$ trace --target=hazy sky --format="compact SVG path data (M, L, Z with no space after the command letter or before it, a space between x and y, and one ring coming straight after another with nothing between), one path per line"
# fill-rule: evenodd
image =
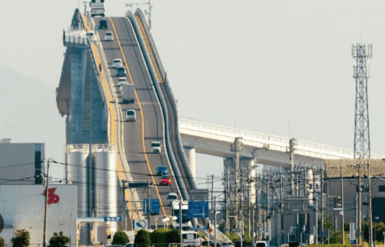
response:
M358 42L373 43L373 59L369 60L371 75L369 82L369 93L371 140L372 152L385 154L385 146L382 140L385 134L383 113L385 85L385 24L385 1L332 0L312 1L307 0L273 1L245 0L236 1L220 0L153 0L152 31L154 39L178 102L181 117L277 135L289 136L289 122L291 137L314 142L349 148L353 148L355 82L352 77L354 61L351 55L351 45ZM7 10L0 15L2 26L2 36L0 50L0 62L7 67L56 87L60 76L63 59L62 29L69 25L74 11L78 4L78 0L40 0L22 1L7 1ZM124 0L106 1L107 16L123 16L126 8ZM222 164L220 160L198 157L198 162L211 163L216 167ZM205 168L204 173L213 173L213 168ZM58 113L54 113L51 118L60 118ZM58 143L56 147L62 149L64 143Z

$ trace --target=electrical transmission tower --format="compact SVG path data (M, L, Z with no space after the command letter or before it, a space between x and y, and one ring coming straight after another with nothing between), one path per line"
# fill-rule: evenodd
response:
M367 83L370 76L370 73L368 69L366 64L368 58L372 58L372 45L358 44L352 46L352 55L356 62L356 66L354 66L354 77L356 81L356 87L355 110L355 120L354 143L354 158L363 159L370 159L370 142L369 119L368 94L368 87Z

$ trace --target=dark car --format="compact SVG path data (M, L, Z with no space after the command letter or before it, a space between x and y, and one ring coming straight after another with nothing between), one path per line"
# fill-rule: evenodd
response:
M159 165L156 170L156 174L157 176L168 175L168 169L167 167L163 165Z
M100 20L99 23L99 29L108 29L108 24L107 20Z
M211 240L207 240L209 241L206 240L202 241L201 247L202 246L209 246L213 247L214 246L214 242Z

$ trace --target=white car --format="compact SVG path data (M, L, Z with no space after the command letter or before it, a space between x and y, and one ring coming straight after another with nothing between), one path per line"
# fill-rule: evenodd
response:
M126 120L129 121L136 121L136 111L134 110L127 110L126 113Z
M109 41L113 41L114 40L114 36L112 31L106 31L104 38L104 40Z
M123 67L123 65L122 60L117 58L118 59L114 59L112 63L112 68Z
M172 205L172 202L178 199L178 195L176 193L172 193L172 192L168 194L167 199L166 197L169 206Z
M119 86L124 83L128 83L126 78L124 77L119 77L118 80L118 84Z
M224 247L234 247L234 243L229 241L224 241L226 242L222 242L221 245Z
M153 141L151 144L151 148L153 153L161 153L161 143L157 141Z
M87 38L88 37L90 41L95 41L96 38L95 35L94 31L88 31L86 34Z

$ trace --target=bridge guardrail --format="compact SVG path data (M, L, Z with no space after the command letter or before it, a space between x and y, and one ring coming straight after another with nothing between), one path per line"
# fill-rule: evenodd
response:
M126 17L130 19L134 29L138 41L140 45L142 50L143 56L147 65L151 77L153 81L154 85L155 92L160 104L160 109L162 112L162 117L164 126L163 131L164 138L165 144L165 152L167 152L167 157L169 161L172 168L171 170L174 175L177 187L179 192L185 200L188 200L188 194L186 189L184 183L181 183L181 174L171 147L170 138L168 131L169 126L169 122L166 105L164 97L160 92L161 90L159 84L158 77L156 76L156 72L151 64L148 52L145 45L145 41L143 39L142 35L138 35L143 31L144 26L137 22L142 20L137 21L134 15L129 11L126 13Z
M123 139L124 127L121 123L123 118L123 114L118 103L119 101L117 95L116 90L114 90L114 86L108 65L100 39L100 38L97 32L95 33L96 41L92 42L95 46L101 62L102 71L105 73L99 73L96 65L96 70L99 75L104 77L104 78L107 83L108 88L110 92L113 97L114 102L114 109L115 113L118 118L118 123L117 144L119 156L120 164L122 164L122 168L124 171L124 175L128 181L134 181L131 174L125 153L124 148ZM133 204L135 209L133 210L137 215L138 219L144 218L141 213L142 209L140 204L140 200L136 191L136 189L130 189L129 192L134 202ZM95 25L92 19L88 16L86 19L90 29L95 30ZM99 85L101 92L103 92L102 85ZM104 98L106 103L109 104L103 93ZM90 49L92 54L94 52ZM94 61L96 61L94 58L93 56ZM110 124L110 121L107 122Z
M219 134L223 135L224 133L228 136L234 137L241 137L245 140L255 141L278 146L288 149L289 147L290 138L277 136L255 132L228 127L212 124L197 121L193 120L183 119L179 119L181 125L183 125L187 128L194 129L200 131L204 131L210 133ZM338 157L345 158L353 158L353 150L349 149L332 146L310 142L298 140L297 143L297 150L305 152L311 152ZM380 159L384 157L384 155L376 154L371 154L371 158Z

